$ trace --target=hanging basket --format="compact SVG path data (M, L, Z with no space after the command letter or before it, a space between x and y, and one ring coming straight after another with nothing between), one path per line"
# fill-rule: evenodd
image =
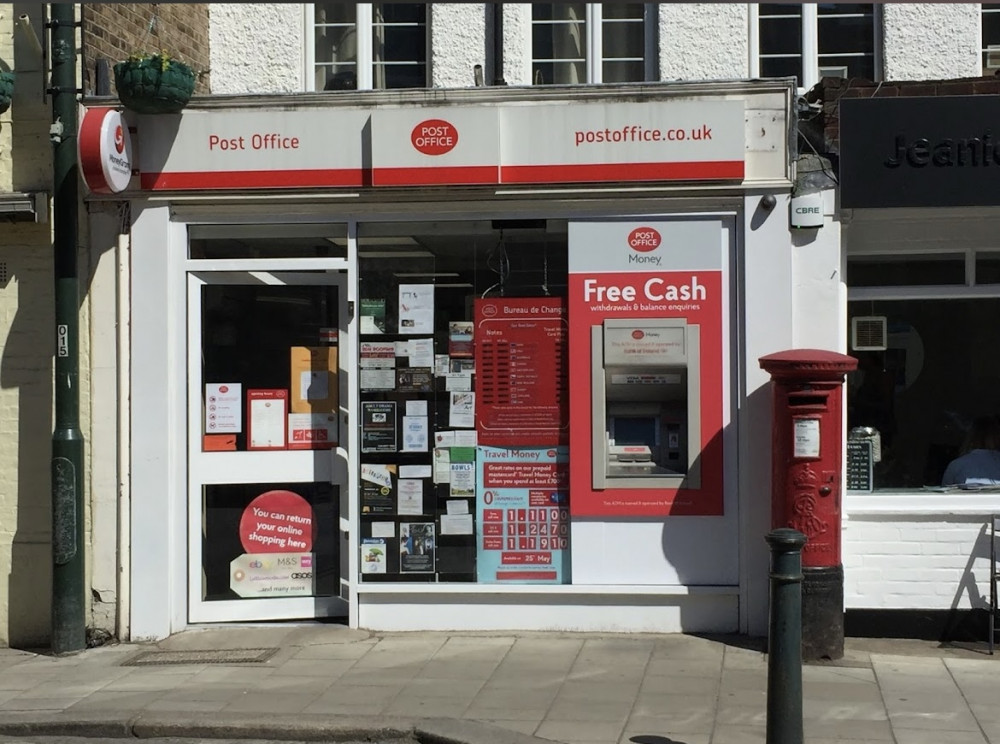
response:
M0 71L0 114L6 112L11 106L13 96L14 80L14 73Z
M148 57L132 58L114 65L115 83L119 98L125 107L139 114L153 114L176 113L182 110L190 100L195 86L195 75L191 68L180 62L161 55L155 55Z

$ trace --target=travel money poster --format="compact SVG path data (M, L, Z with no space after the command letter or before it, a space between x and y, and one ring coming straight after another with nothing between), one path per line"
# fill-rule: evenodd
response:
M477 578L479 583L570 583L569 568L568 448L564 446L541 448L518 447L514 448L479 446L477 454Z

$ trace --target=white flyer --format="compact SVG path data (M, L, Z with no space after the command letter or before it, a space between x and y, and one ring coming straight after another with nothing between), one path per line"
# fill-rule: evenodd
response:
M421 515L423 512L423 482L420 480L414 480L400 479L398 482L398 494L397 513L400 515Z
M456 431L443 430L435 433L435 446L443 448L454 446L456 445Z
M205 434L228 433L240 433L242 429L242 383L213 383L205 385Z
M475 426L475 392L450 392L450 404L449 425L453 427L458 427L471 428Z
M428 452L428 418L425 416L407 416L403 415L403 441L402 452Z
M475 487L476 483L475 470L475 464L468 462L450 462L450 495L453 497L471 497L475 495Z
M433 454L433 482L437 484L446 484L450 482L450 450L446 448L435 448Z
M420 464L399 465L399 478L428 478L432 477L432 465Z
M407 400L405 407L405 416L428 416L428 402L425 400Z
M478 443L477 431L474 429L470 430L455 430L454 446L461 447L476 447Z
M395 370L391 368L361 368L359 384L362 390L394 390L396 381Z
M424 334L433 333L434 327L434 284L400 284L398 289L399 303L398 320L399 324L398 333L403 334Z
M431 368L434 366L434 355L433 338L409 339L409 366Z
M446 513L450 515L464 515L470 513L469 503L468 499L461 498L459 499L449 499L446 503Z
M472 390L472 375L464 372L453 373L449 372L446 377L446 391L464 392Z
M448 355L438 354L434 357L434 375L442 377L448 374L450 359Z
M471 514L444 514L440 516L440 533L443 535L447 534L456 535L467 535L473 533L473 518Z
M372 522L371 527L372 537L395 537L395 522L389 521L379 521L377 522Z

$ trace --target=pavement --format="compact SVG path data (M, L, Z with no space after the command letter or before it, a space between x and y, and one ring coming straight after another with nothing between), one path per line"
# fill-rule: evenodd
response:
M768 662L760 640L736 636L706 637L679 634L483 633L445 632L377 633L320 623L212 627L189 630L157 643L111 644L60 657L12 649L0 649L0 736L167 737L440 744L754 744L765 742ZM960 648L919 641L847 639L844 659L803 666L803 718L806 744L1000 744L1000 655L988 656L985 645Z

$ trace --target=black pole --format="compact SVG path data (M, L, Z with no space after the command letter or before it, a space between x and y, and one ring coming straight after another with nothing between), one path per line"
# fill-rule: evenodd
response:
M505 86L507 84L504 78L504 41L503 18L503 3L492 3L493 19L493 39L494 61L494 75L493 86Z
M52 651L57 654L81 650L86 646L84 553L83 438L79 426L79 355L77 239L78 204L76 42L75 6L71 3L50 3L51 15L52 94L53 192L55 311L56 339L55 376L55 426L52 440L51 491L53 515L52 544L53 567L52 586Z
M790 528L777 528L765 537L771 550L766 731L766 744L803 744L802 689L802 586L801 551L806 541L805 534Z

